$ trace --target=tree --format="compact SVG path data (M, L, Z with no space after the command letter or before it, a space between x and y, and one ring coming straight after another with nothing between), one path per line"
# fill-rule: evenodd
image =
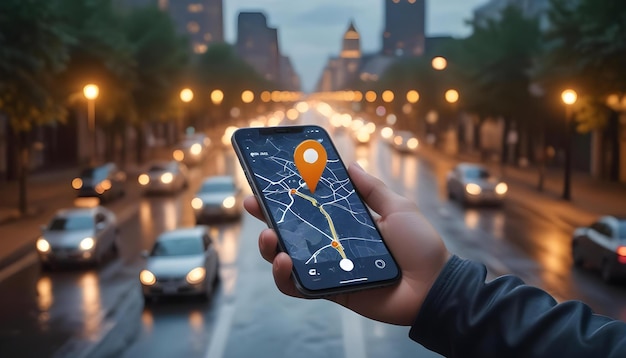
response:
M7 116L17 144L16 162L19 181L19 210L21 214L27 214L27 180L30 152L29 134L36 125L64 119L66 114L65 110L56 94L54 83L54 75L65 68L68 58L68 46L72 39L64 30L56 3L46 0L2 0L0 4L0 112Z
M581 0L574 2L563 0L552 0L550 10L548 14L551 26L545 35L543 53L536 65L533 72L538 81L551 92L559 93L565 87L575 88L580 94L580 104L576 113L577 129L581 132L597 129L604 129L605 140L601 142L612 148L610 171L610 179L617 180L619 176L619 139L616 129L618 125L618 115L607 100L612 96L623 96L626 92L626 71L622 68L626 57L626 39L622 34L626 32L626 3L618 0L609 0L600 2L589 0Z
M132 10L125 18L124 25L124 31L127 39L130 43L134 60L136 65L136 83L131 92L133 104L137 114L136 128L138 129L137 157L139 162L141 161L143 148L141 144L143 137L143 124L153 121L166 121L175 116L175 104L178 100L178 92L181 86L182 78L188 62L188 52L189 44L186 38L177 35L175 27L169 15L155 7L146 7Z

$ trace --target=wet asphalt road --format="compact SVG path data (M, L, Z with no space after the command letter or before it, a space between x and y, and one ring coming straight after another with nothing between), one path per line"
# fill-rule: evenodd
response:
M245 187L245 181L231 149L215 148L202 167L192 169L192 185L184 193L168 196L144 197L136 193L109 206L124 218L121 228L123 243L118 257L113 257L102 267L70 267L42 273L36 261L0 283L0 356L5 357L79 356L88 352L116 352L118 357L292 357L437 357L407 338L408 328L388 325L365 319L324 300L306 301L285 297L275 289L269 265L258 256L257 235L265 225L246 215L239 221L212 225L211 232L220 256L222 280L213 298L207 302L195 298L161 299L145 307L141 298L137 276L143 265L140 251L150 248L156 236L164 230L195 224L190 201L201 179L209 175L226 173L235 175ZM415 156L399 155L377 139L367 146L356 146L345 133L335 133L334 138L345 162L357 161L367 170L380 177L396 191L414 200L442 235L450 251L464 257L484 261L492 274L515 273L530 283L546 289L560 300L583 299L597 312L626 320L626 285L605 285L596 273L572 269L569 246L572 228L554 224L543 215L510 200L502 207L464 208L446 198L444 179L452 164L445 162L429 162ZM98 341L120 327L127 327L129 332L116 341L119 347L95 351ZM123 309L121 318L114 315Z

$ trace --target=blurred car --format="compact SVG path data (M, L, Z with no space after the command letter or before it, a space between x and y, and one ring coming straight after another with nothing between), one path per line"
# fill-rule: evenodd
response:
M508 185L490 173L488 169L482 165L470 163L460 163L454 167L452 171L448 173L446 183L447 190L449 198L458 200L463 204L475 204L486 203L501 204L508 190Z
M138 181L141 186L144 187L146 193L164 192L169 193L180 191L188 186L188 171L185 165L182 163L173 160L171 161L157 161L152 163L145 172L138 176Z
M126 174L113 163L107 163L102 165L90 167L83 169L78 177L73 179L72 183L72 187L77 190L77 197L98 197L102 203L125 195Z
M200 164L206 156L207 148L202 140L201 142L196 138L187 138L179 144L176 147L173 152L173 158L177 161L182 163L188 166L194 166Z
M402 153L411 153L416 152L418 148L419 142L413 133L409 131L401 131L394 132L391 142L392 146L397 150Z
M210 297L219 278L218 274L219 264L218 254L214 247L207 226L197 226L192 228L183 228L167 231L158 236L150 253L144 252L146 259L146 268L140 272L139 277L144 297L147 302L156 296L173 295L200 295L206 298Z
M604 216L587 227L581 227L574 230L572 242L572 253L574 265L581 267L584 266L600 269L602 279L607 282L611 282L618 278L626 278L626 218L619 218L612 216Z
M186 134L185 139L185 141L194 141L198 143L202 144L205 149L210 147L211 141L209 137L204 133L193 133L189 134Z
M243 208L242 190L235 182L233 176L215 176L205 179L195 196L191 201L191 205L195 212L196 223L201 223L220 218L237 218L241 216Z
M89 263L100 264L109 252L117 252L117 243L119 231L115 214L102 206L84 208L73 208L58 210L47 226L42 226L42 235L36 242L36 246L42 266L48 267L58 263Z

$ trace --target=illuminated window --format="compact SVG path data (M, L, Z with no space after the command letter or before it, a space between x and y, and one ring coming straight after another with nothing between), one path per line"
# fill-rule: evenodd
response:
M195 45L194 43L194 52L197 54L202 54L206 52L207 50L207 45L205 44L200 43L196 43Z
M195 3L196 4L189 4L188 7L188 12L192 13L196 13L204 11L203 10L203 6L204 5Z
M393 2L397 4L397 2L398 4L400 0L393 0Z
M188 32L194 34L199 32L200 28L197 22L192 21L187 24L187 28Z
M389 38L391 36L390 32L386 31L388 32L384 32L383 36L386 38Z
M207 42L208 42L212 41L212 35L210 33L206 33L204 36L204 40Z
M415 0L409 0L407 1L411 4L413 4L417 1Z

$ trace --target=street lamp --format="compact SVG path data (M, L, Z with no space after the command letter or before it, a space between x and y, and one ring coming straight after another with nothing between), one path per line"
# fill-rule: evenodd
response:
M181 101L185 104L186 104L192 101L194 97L194 92L189 88L185 88L180 91L180 92L179 96ZM183 127L186 127L187 123L186 117L187 117L186 109L187 108L183 107L182 112L182 121ZM178 129L179 133L181 132L181 128Z
M97 138L95 126L95 100L99 94L99 87L94 84L86 84L83 89L83 93L85 97L88 101L88 125L90 133L92 138L93 144L91 159L92 165L96 165L97 149Z
M459 99L459 94L457 90L454 89L450 89L445 92L445 98L447 102L451 104L455 104Z
M439 71L444 70L447 66L447 61L444 57L438 56L436 57L434 57L431 62L432 68Z
M211 100L214 105L220 105L222 102L224 98L224 94L221 90L217 89L216 89L212 91L210 95Z
M562 198L565 200L571 200L571 150L572 132L573 126L571 118L572 113L571 108L577 101L577 93L571 89L566 89L561 93L561 97L566 109L566 132L565 151L564 180Z

